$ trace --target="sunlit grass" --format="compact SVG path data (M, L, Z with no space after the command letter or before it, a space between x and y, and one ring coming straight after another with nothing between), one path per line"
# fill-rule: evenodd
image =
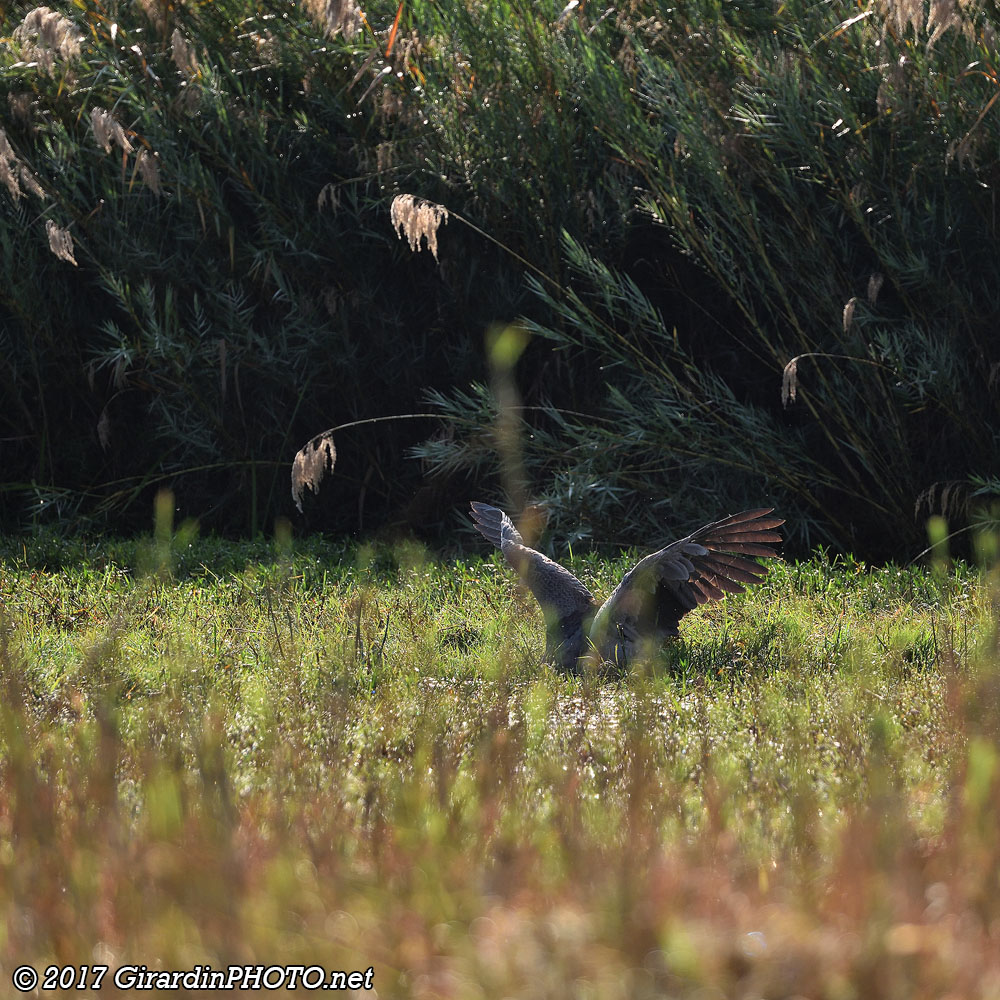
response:
M202 541L181 534L155 543L7 542L0 567L3 620L3 781L0 787L0 897L9 915L0 947L5 971L23 963L141 962L160 968L294 962L349 969L373 967L379 996L692 996L709 987L727 996L996 996L998 984L1000 766L994 600L988 580L966 568L939 579L920 569L874 568L823 558L776 566L764 585L685 618L682 641L629 677L563 678L539 663L545 639L538 609L496 558L437 561L416 548ZM573 567L596 593L606 595L629 560L579 558Z

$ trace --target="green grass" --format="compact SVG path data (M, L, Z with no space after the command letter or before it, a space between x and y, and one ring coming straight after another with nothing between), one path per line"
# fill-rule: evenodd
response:
M992 582L967 568L943 575L824 559L776 566L764 586L686 617L681 641L628 678L563 678L542 665L541 614L497 558L437 561L415 546L360 548L315 541L241 544L196 539L183 531L171 540L90 544L53 538L0 543L2 781L0 787L0 961L5 981L18 964L144 963L153 968L290 963L373 970L380 997L844 997L997 996L1000 989L1000 837L1000 686ZM596 593L606 595L628 562L581 557L572 566Z

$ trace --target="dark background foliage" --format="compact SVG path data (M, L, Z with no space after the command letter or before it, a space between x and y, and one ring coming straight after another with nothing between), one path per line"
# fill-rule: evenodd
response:
M467 495L543 500L561 542L644 543L740 505L777 504L789 519L792 546L828 542L876 558L908 558L921 548L926 516L943 512L957 528L984 516L982 505L996 490L998 354L993 328L1000 306L995 198L1000 144L995 10L922 5L637 3L602 10L506 0L479 4L373 3L361 19L349 4L106 4L83 0L55 7L39 31L24 6L5 9L0 68L6 142L0 206L0 447L4 527L49 520L132 529L146 526L152 492L170 485L182 513L217 531L255 533L291 511L287 471L296 448L323 427L398 413L434 411L440 418L364 424L337 434L338 471L307 511L307 525L337 532L409 525L428 535L450 526ZM438 237L440 260L410 251L389 226L390 199L403 191L445 205L453 215ZM484 337L518 320L517 358L491 354ZM47 223L72 236L74 264L51 251ZM92 119L106 111L123 131L103 148ZM782 371L797 357L796 401L782 407Z

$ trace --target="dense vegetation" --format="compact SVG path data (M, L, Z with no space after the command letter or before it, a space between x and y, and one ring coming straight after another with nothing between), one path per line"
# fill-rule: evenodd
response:
M684 640L631 679L562 679L538 664L544 635L540 615L496 557L437 563L417 549L199 541L162 523L152 541L92 544L55 536L5 543L0 568L2 618L0 726L0 967L6 984L16 965L141 963L164 969L281 962L350 970L372 966L379 997L616 997L807 996L817 998L993 996L998 979L1000 768L995 582L973 573L868 568L849 560L778 564L764 585L685 618ZM596 592L606 594L624 565L588 556L572 566Z
M862 8L853 3L633 3L605 10L512 0L472 4L374 2L363 16L352 3L77 3L50 8L4 7L0 83L6 110L0 144L0 377L7 523L73 514L143 520L153 488L170 481L185 513L225 530L256 531L287 509L287 465L298 444L328 425L432 407L443 419L364 425L340 436L340 476L320 521L339 530L401 519L433 528L443 497L501 474L511 499L544 498L561 537L624 541L767 496L792 517L793 542L831 541L878 557L919 548L924 516L939 510L960 525L996 487L998 256L995 202L1000 126L994 5L894 1ZM390 200L400 192L432 200L452 212L434 257L411 254L390 227ZM491 372L483 332L522 315L526 348ZM500 409L524 432L524 452L512 467L495 429Z
M373 969L379 997L995 997L1000 982L1000 601L994 575L944 565L869 567L995 515L1000 258L997 12L994 2L77 1L0 7L0 524L38 529L0 540L0 977L19 965L298 963ZM605 597L631 555L601 560L597 549L652 541L735 507L779 506L791 543L764 584L685 619L680 640L630 674L563 678L544 665L538 608L495 554L439 561L417 543L291 542L288 465L304 440L332 424L337 473L307 509L309 522L335 531L452 527L466 496L545 501L545 547L569 549L569 564ZM98 530L143 527L156 496L152 539L101 541ZM256 541L200 539L196 522Z

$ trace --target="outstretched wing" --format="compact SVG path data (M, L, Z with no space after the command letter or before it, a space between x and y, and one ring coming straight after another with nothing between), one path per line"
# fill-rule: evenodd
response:
M542 608L546 621L548 641L547 656L555 658L562 667L573 669L577 658L583 653L586 640L583 622L595 611L596 603L590 591L568 570L539 552L525 545L521 536L508 516L500 509L483 503L471 502L472 517L483 536L501 550L505 558L527 585Z
M497 548L503 549L503 543L505 539L518 545L523 545L523 539L511 520L501 509L479 502L470 502L472 516L480 533Z
M595 617L590 634L591 641L606 659L627 659L636 654L643 643L658 643L668 635L675 635L682 616L702 603L720 598L726 593L739 593L766 575L766 568L749 557L771 558L778 556L771 544L782 540L776 529L784 523L783 519L769 516L773 507L746 511L708 524L689 535L646 557L628 572Z

